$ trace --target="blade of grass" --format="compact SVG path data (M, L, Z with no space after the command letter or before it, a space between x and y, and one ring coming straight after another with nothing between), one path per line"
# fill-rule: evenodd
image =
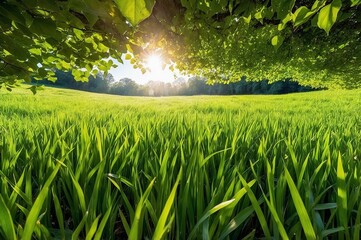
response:
M251 232L241 239L242 240L248 240L255 239L256 228L255 230L254 228Z
M112 210L112 206L111 208L110 206L104 215L99 225L95 235L94 238L94 240L100 240L102 236L103 231L109 218L110 214Z
M174 201L176 195L176 191L182 174L182 168L179 173L175 184L174 185L172 190L167 200L162 212L155 229L153 237L154 240L162 239L164 231L165 224Z
M303 162L301 169L299 173L299 176L297 180L297 188L299 189L301 186L304 174L305 174L306 169L308 165L309 157L309 153L306 158Z
M73 171L69 171L69 174L70 176L78 198L80 206L80 208L83 214L85 214L86 210L86 206L84 194L83 190L78 182L75 178L72 172Z
M346 177L343 167L342 162L341 154L339 153L338 157L337 168L337 211L339 220L341 225L345 230L346 239L349 239L348 227L347 206L347 188L345 179Z
M358 209L354 227L353 238L353 240L357 240L360 239L360 235L361 223L361 204L360 204Z
M58 161L58 162L55 168L49 177L46 181L43 187L35 201L33 206L32 207L26 220L22 237L23 240L30 240L36 224L40 212L43 204L48 195L50 186L52 182L56 176L59 170L63 163L64 159L62 161Z
M79 235L84 227L85 224L89 214L88 215L88 210L83 217L81 221L77 227L74 231L71 238L72 240L76 240L79 239Z
M232 199L221 203L217 205L211 209L204 213L200 219L194 227L190 234L189 235L188 239L190 239L194 236L197 231L199 226L208 218L213 214L218 211L226 207L234 201L234 199Z
M89 240L93 239L93 237L97 230L99 220L101 216L100 214L93 222L86 236L85 240Z
M140 225L142 220L142 216L144 215L143 207L148 196L150 192L151 191L155 181L155 179L153 179L144 193L141 197L136 208L133 222L130 231L130 235L129 233L128 239L133 240L140 239L142 235L141 231L141 227Z
M243 186L244 186L247 191L247 194L250 200L255 211L264 233L266 238L270 239L271 237L271 235L268 227L267 222L260 206L255 196L255 195L249 186L244 178L238 172L238 174Z
M60 202L53 188L52 191L53 200L54 204L55 212L57 218L58 224L60 229L61 239L65 240L65 235L64 220L63 213L62 211Z
M280 235L281 235L282 239L289 239L289 238L283 225L280 219L276 210L275 206L271 204L271 202L267 199L265 194L263 193L264 198L272 215L274 219L278 230Z
M0 194L0 229L1 229L0 233L1 233L5 234L3 235L4 239L14 240L17 239L15 231L15 229L12 217L11 216L10 212L5 203L2 196Z
M307 239L310 240L316 239L316 235L313 228L312 223L310 219L302 199L294 182L291 176L286 167L284 169L285 171L285 175L287 183L289 187L292 199L297 212L301 222L301 224Z
M128 236L130 235L130 228L125 216L121 210L120 208L119 211L119 215L121 219L122 224L125 231Z
M234 217L229 223L223 231L220 236L220 240L221 240L225 239L228 235L236 229L251 216L252 213L253 215L254 210L253 206L248 206L250 207L245 208Z
M322 232L322 238L325 238L332 234L334 234L345 230L344 227L336 227L338 228L327 229L323 231Z

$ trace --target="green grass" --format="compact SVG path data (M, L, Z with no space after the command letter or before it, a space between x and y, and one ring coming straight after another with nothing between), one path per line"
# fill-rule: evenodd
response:
M274 96L212 96L146 98L113 96L49 88L34 96L29 92L16 88L13 93L0 92L0 238L9 239L238 239L246 238L305 239L326 238L359 239L361 212L361 91L330 91Z

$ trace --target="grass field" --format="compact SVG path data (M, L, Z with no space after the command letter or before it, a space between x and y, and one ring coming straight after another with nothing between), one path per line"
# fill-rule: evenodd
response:
M146 98L113 96L50 88L34 96L28 91L16 89L11 93L0 90L0 239L217 239L250 239L254 238L277 239L360 239L361 219L361 91L328 91L276 96L211 96Z

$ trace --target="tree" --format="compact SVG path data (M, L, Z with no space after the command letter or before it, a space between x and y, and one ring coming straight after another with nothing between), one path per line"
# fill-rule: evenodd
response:
M122 78L124 79L121 79L117 82L116 82L111 85L110 92L111 94L124 95L132 96L133 95L137 95L138 93L138 86L136 82L131 79L127 78Z
M273 81L280 79L292 78L304 84L319 86L348 88L361 86L361 67L359 63L361 59L361 12L359 7L361 0L232 0L139 0L135 1L117 0L67 0L26 0L22 1L4 0L0 4L0 82L7 86L13 84L16 79L30 80L30 78L56 80L56 75L49 69L70 70L77 81L86 81L90 75L95 76L98 70L106 71L113 66L112 57L120 61L123 53L137 67L145 71L142 62L147 54L160 49L169 63L174 62L181 71L204 76L211 82L235 82L243 75L252 80L269 79Z
M196 95L205 94L207 93L207 87L206 80L205 78L197 77L190 77L188 81L189 85L189 89L188 94L192 95Z
M107 74L106 77L103 73L99 72L99 74L98 72L94 78L94 76L90 76L87 84L82 85L82 88L80 89L84 90L101 93L107 93L109 90L111 85L114 81L114 79L112 75L111 74Z

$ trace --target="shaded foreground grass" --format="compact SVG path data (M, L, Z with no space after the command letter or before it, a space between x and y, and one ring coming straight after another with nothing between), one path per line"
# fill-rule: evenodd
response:
M51 239L147 239L240 239L244 238L309 239L330 237L344 239L359 239L361 212L360 188L361 182L361 91L318 92L280 96L179 97L165 98L128 98L58 89L48 89L35 96L18 90L10 94L0 91L0 237L7 239Z

